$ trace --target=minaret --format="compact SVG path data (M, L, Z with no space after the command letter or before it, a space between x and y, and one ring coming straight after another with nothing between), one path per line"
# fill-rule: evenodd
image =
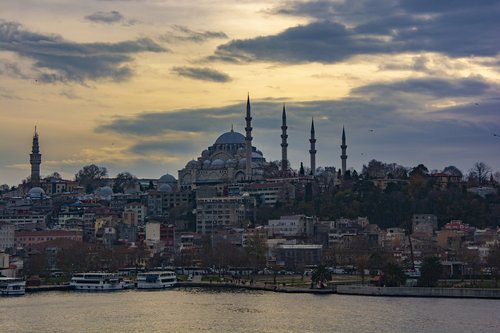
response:
M310 141L310 151L309 149L310 155L310 161L311 175L315 177L316 167L316 162L315 155L317 151L315 148L315 142L316 144L314 125L314 120L312 117L311 130L311 137L309 141Z
M32 153L30 154L31 174L31 185L32 187L36 187L40 186L40 173L41 155L39 150L39 146L38 135L36 129L36 125L35 127L35 133L33 137L32 149Z
M252 176L252 138L251 133L252 129L251 124L252 117L251 116L250 104L249 95L248 95L247 99L246 118L245 116L246 124L245 130L246 132L245 142L246 162L246 178L247 180L251 180Z
M282 132L281 137L282 141L281 145L282 149L282 153L281 170L284 175L287 172L288 168L287 149L288 145L287 140L288 136L287 134L286 115L285 106L283 103L282 123L282 127L281 125Z
M342 137L342 143L340 147L341 147L342 151L341 159L342 161L342 176L345 176L346 172L346 166L347 158L346 151L347 147L346 142L345 130L343 126Z

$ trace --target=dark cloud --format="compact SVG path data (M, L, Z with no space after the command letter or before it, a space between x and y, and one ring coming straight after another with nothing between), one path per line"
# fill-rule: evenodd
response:
M109 79L116 81L121 81L129 78L132 74L132 69L126 65L133 60L131 54L142 52L167 52L168 50L160 46L150 39L146 38L115 43L77 43L65 40L61 37L56 35L45 35L24 30L20 23L0 21L0 49L15 52L20 56L34 60L33 67L40 72L38 79L44 82L70 81L83 82L88 80Z
M172 26L173 31L167 33L161 36L160 35L160 39L166 42L179 41L184 42L188 42L201 43L213 39L227 39L228 37L224 32L212 31L194 31L185 26L177 25Z
M198 153L199 147L200 146L191 141L181 139L173 140L171 138L167 138L163 140L155 140L145 141L138 143L134 145L129 149L130 151L140 155L146 155L152 153L177 154L181 153L183 154Z
M222 72L208 68L184 67L172 67L172 72L180 76L188 77L188 78L205 81L220 82L227 82L231 81L230 76Z
M388 46L382 43L376 38L355 36L353 31L338 23L324 21L322 22L315 22L308 25L290 28L277 35L244 40L235 40L217 47L215 54L208 59L235 62L241 62L261 60L291 63L312 62L328 63L341 61L356 54L370 54L387 52L391 51Z
M121 23L125 22L125 19L123 15L117 11L113 11L107 12L98 11L98 12L85 16L85 19L92 22L110 24L117 23Z
M314 21L306 25L293 27L278 34L242 40L234 40L219 46L213 56L207 59L231 62L268 61L290 63L315 62L332 63L344 60L356 55L383 54L393 54L407 52L437 52L452 57L465 57L476 56L495 57L500 51L497 33L500 29L500 2L488 0L476 6L476 2L446 0L444 5L439 1L402 1L390 0L372 1L364 0L353 2L313 1L288 2L275 9L274 13L311 17Z
M398 63L393 60L392 59L379 65L379 70L406 70L422 72L429 72L429 68L427 66L429 62L428 58L424 56L417 56L412 59L411 63Z
M449 80L433 78L426 78L424 79L411 79L389 83L377 83L353 89L352 93L361 95L366 94L374 94L380 96L397 93L408 93L424 95L441 98L456 97L467 97L480 96L486 93L491 86L481 78L470 78Z

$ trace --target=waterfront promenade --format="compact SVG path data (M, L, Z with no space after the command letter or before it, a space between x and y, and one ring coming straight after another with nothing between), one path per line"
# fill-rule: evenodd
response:
M202 281L200 276L195 276L192 282L177 282L176 288L192 288L253 290L258 291L274 292L296 294L313 294L322 295L335 294L365 296L396 297L424 297L447 298L471 298L494 299L500 299L500 289L460 288L436 288L414 287L380 287L367 285L353 284L333 284L323 289L309 288L279 284L275 285L260 282L252 283L240 283L221 281L216 282ZM70 285L44 285L33 287L27 287L25 292L30 293L54 291L67 291L71 290Z

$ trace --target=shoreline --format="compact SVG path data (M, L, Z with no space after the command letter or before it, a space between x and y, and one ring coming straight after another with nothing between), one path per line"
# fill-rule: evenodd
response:
M218 289L235 289L297 294L332 295L330 294L378 297L406 297L429 298L450 298L473 299L500 299L500 289L449 288L408 287L380 287L365 285L333 285L328 288L320 289L300 288L281 286L272 287L255 285L249 285L222 283L188 282L178 282L174 288L195 288ZM70 285L43 285L39 286L26 287L26 294L30 294L39 292L58 291L71 291Z

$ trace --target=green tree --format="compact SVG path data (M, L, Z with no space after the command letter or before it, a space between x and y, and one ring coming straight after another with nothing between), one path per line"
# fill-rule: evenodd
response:
M442 267L439 258L435 257L428 257L423 260L421 267L421 276L419 280L419 286L432 287L436 286L439 279L441 275Z
M327 281L331 280L331 275L330 271L328 271L324 265L318 265L313 271L311 275L311 288L315 285L320 287L321 288L325 285Z
M391 287L398 287L405 283L406 281L406 276L402 268L398 265L394 263L388 263L385 267L383 271L383 276L382 274L381 282L384 286Z

